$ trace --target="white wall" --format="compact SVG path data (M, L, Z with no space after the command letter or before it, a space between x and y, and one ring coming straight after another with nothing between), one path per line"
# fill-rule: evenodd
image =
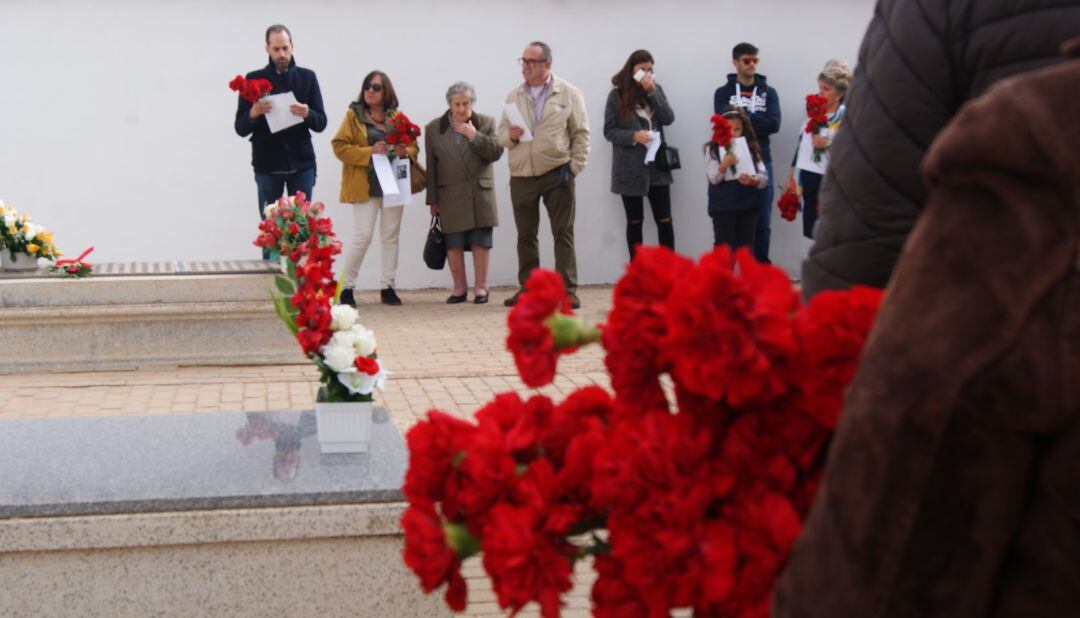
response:
M760 71L780 93L784 118L781 132L772 138L778 177L785 173L802 115L803 97L816 89L815 77L828 57L841 57L853 62L874 3L869 0L822 0L810 8L783 0L680 2L560 0L444 2L413 0L374 3L352 1L168 2L160 1L32 2L0 1L3 83L0 94L0 197L53 230L60 247L70 255L95 245L94 261L256 258L256 190L250 165L250 145L232 132L235 96L227 87L228 79L267 63L262 37L266 25L281 21L293 30L297 62L318 72L329 121L327 131L313 136L320 169L314 198L327 204L340 237L347 241L351 227L349 210L337 201L341 170L329 143L366 72L377 67L391 76L405 112L421 126L444 111L444 89L457 79L472 82L478 91L477 111L496 114L507 91L521 80L516 60L529 40L543 39L553 47L555 73L580 87L586 96L593 136L589 166L578 180L576 237L580 283L614 282L626 264L625 219L619 197L609 192L611 147L602 136L603 107L611 78L632 50L643 46L655 55L658 81L664 86L678 118L666 135L683 152L684 168L676 173L672 196L677 249L696 256L711 246L711 225L705 211L706 183L697 150L708 137L713 90L731 69L730 48L745 39L761 47ZM405 210L398 284L403 289L448 285L449 273L426 270L419 258L429 216L420 203ZM496 229L492 284L512 284L516 275L515 237L505 156L495 167L501 226ZM799 225L782 221L773 210L773 260L795 275L808 247ZM371 289L379 282L376 246L362 268L360 286ZM543 265L552 267L550 233L541 236ZM646 242L655 243L655 229L646 217Z

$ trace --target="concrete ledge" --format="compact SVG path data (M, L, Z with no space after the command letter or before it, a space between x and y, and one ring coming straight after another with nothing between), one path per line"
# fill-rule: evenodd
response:
M399 520L405 509L405 503L385 503L251 509L233 509L66 517L18 518L0 520L0 553L123 548L214 543L332 538L356 536L393 536L401 534Z
M198 275L154 277L124 277L78 280L40 279L0 279L0 350L34 350L33 354L9 354L0 358L0 372L78 369L107 369L158 364L179 365L192 364L237 365L297 363L305 360L296 341L277 317L268 296L274 281L272 274Z
M402 562L403 542L397 522L404 505L345 505L290 508L12 520L0 523L0 579L5 582L5 593L0 596L0 616L227 616L240 617L278 615L311 616L433 617L450 615L440 595L422 595L418 581Z

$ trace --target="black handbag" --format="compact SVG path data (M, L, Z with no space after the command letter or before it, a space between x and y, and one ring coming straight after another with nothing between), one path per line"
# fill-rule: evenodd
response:
M678 149L668 145L665 140L662 127L660 128L661 144L656 154L654 162L657 169L663 171L670 171L680 169L681 165Z
M428 234L423 251L423 261L430 269L437 270L443 270L446 260L446 249L439 216L433 216L431 222Z

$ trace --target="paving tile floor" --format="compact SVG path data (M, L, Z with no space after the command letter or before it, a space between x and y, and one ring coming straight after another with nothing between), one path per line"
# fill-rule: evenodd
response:
M377 303L377 292L362 293L359 308L362 322L376 333L381 361L392 373L385 390L376 395L376 405L386 406L395 425L404 432L433 407L468 418L497 393L513 391L527 397L538 392L559 400L583 385L610 386L600 346L590 346L562 359L555 382L539 390L529 389L518 379L511 356L505 349L507 309L501 304L514 290L494 289L488 305L468 303L445 305L449 290L402 291L403 306L391 307ZM311 364L293 365L221 366L151 366L125 371L97 371L50 373L0 373L0 418L16 418L235 411L311 410L317 388L317 373ZM479 618L502 616L478 560L469 560L463 568L470 587L470 604L464 615ZM577 312L586 320L602 322L611 306L611 286L589 286L578 290L583 307ZM574 590L568 595L563 617L589 616L588 594L594 577L588 565L580 562ZM531 606L518 616L539 616Z

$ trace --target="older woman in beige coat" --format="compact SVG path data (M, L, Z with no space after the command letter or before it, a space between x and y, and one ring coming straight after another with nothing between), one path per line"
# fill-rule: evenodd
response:
M440 217L453 281L452 295L446 300L449 305L466 301L468 286L464 262L464 251L467 246L472 251L475 272L474 283L474 302L481 305L488 301L487 274L494 227L498 225L496 201L494 193L492 164L501 157L503 149L496 141L494 118L473 112L475 93L473 87L463 82L457 82L448 89L446 96L449 111L429 123L424 131L427 168L427 199L432 215Z

